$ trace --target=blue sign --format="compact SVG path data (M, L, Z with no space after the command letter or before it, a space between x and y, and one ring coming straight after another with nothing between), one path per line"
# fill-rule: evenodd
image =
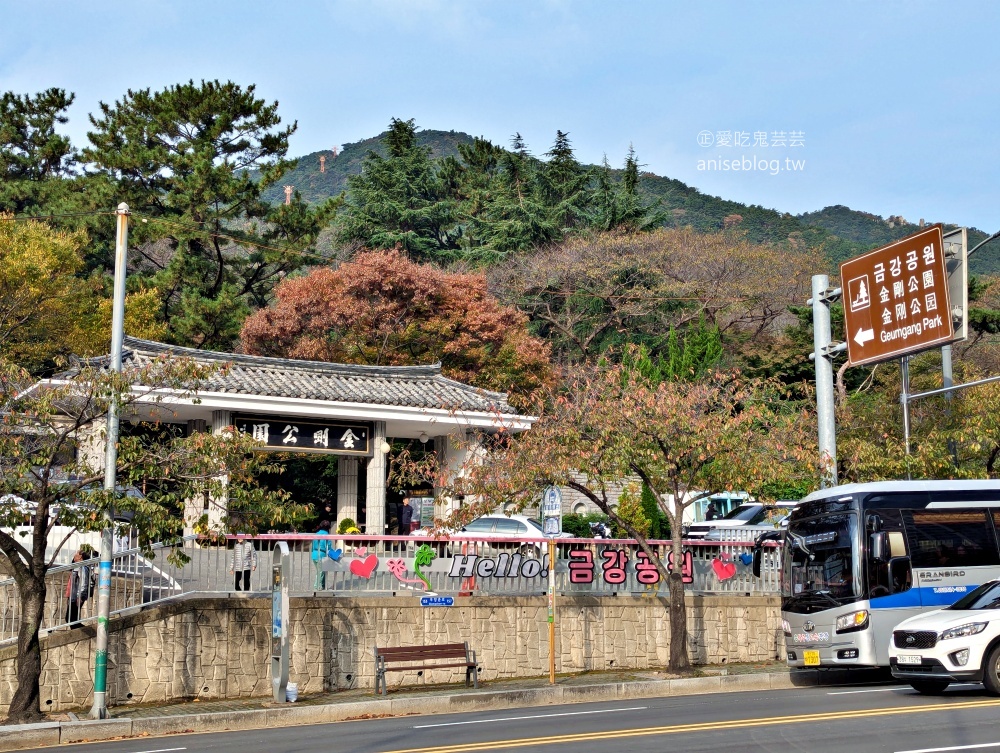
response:
M420 599L421 606L427 607L432 606L450 607L454 605L454 598L450 596L425 596Z

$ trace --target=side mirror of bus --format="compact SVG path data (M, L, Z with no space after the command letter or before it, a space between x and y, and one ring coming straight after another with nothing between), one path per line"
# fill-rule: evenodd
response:
M752 560L751 567L753 575L758 578L761 576L762 548L761 546L755 546L752 551Z
M872 559L878 562L883 562L886 558L886 538L884 532L876 532L871 534L871 539L870 550Z

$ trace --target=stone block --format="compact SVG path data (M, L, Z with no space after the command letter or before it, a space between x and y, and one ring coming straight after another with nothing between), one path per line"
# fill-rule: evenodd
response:
M669 680L671 695L688 695L719 692L722 688L721 681L721 677L717 676L709 677L687 678Z
M76 722L63 722L60 726L60 744L101 741L128 736L132 734L132 720L127 718L121 719L87 720Z
M267 709L245 711L142 718L132 719L132 734L137 737L144 734L161 735L190 731L207 732L266 728L267 724Z
M766 673L750 674L728 675L720 676L722 691L737 691L766 690L771 689L771 682L770 675Z
M561 686L561 699L566 702L574 702L614 700L623 696L623 685L618 683L606 683L597 685L583 685L577 686L571 685Z
M59 745L60 740L60 723L40 723L38 724L10 725L0 727L0 751L7 751Z

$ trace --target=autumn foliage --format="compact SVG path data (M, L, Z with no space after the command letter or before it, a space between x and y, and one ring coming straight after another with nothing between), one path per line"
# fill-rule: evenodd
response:
M441 362L444 375L483 388L526 396L552 379L548 344L528 334L525 315L513 307L503 306L489 294L483 275L449 273L431 265L416 264L396 250L361 253L337 269L319 268L304 276L286 280L276 290L276 300L271 307L258 311L245 322L241 336L243 350L249 354L367 365L414 365Z

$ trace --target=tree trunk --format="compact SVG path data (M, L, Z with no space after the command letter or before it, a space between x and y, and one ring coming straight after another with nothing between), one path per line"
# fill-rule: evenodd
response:
M22 609L18 635L18 647L16 673L18 685L11 702L6 723L17 724L36 722L45 718L40 711L40 676L42 667L39 634L46 596L46 586L44 578L28 580L18 586Z
M686 617L686 605L684 593L682 570L683 562L683 551L680 527L675 525L676 530L671 531L673 559L673 568L668 580L670 637L670 646L669 667L671 671L687 670L690 666L687 649L687 639L688 635Z

